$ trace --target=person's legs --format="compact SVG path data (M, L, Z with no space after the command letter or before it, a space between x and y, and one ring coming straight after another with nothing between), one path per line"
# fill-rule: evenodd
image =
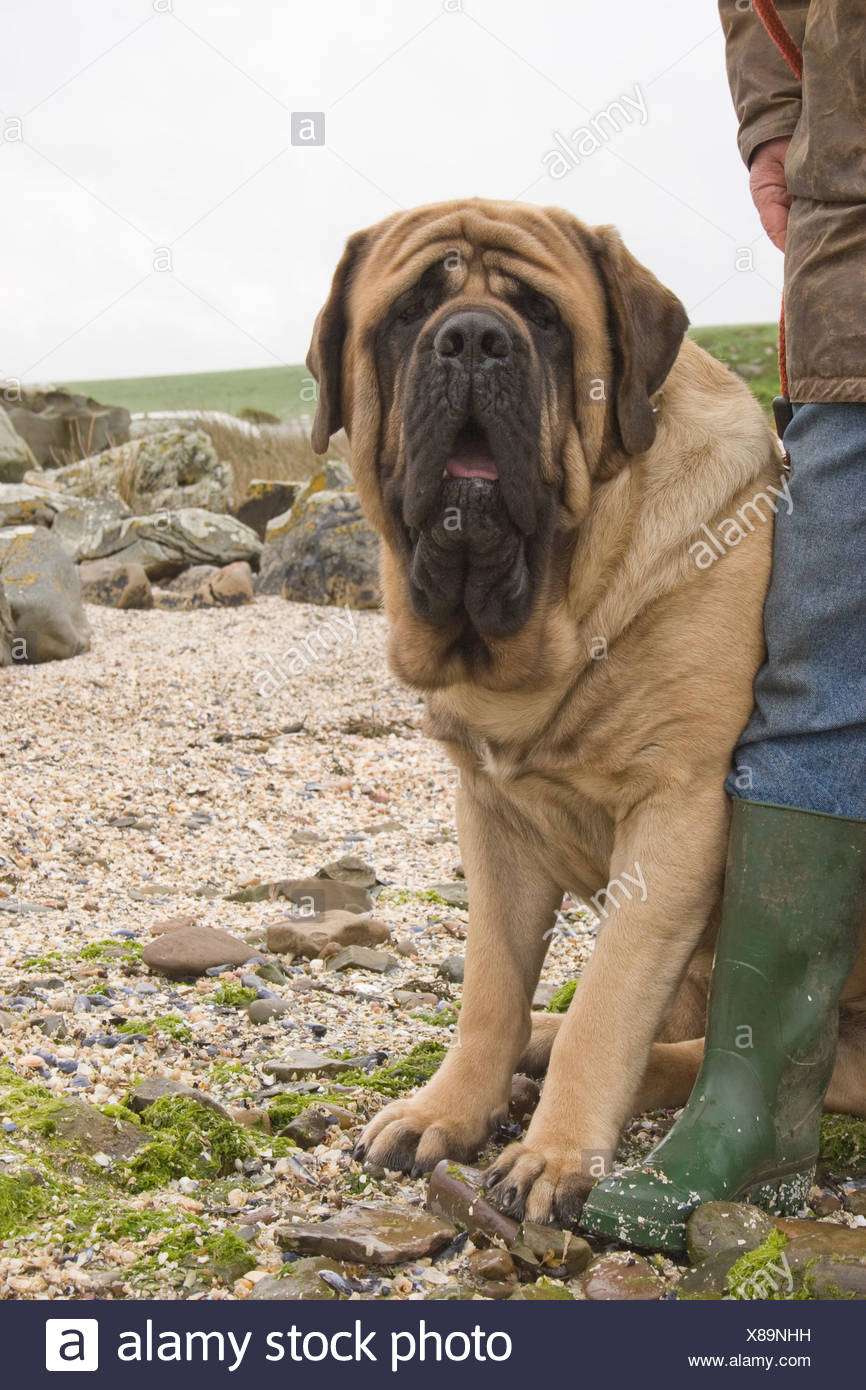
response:
M764 612L768 657L755 682L756 708L736 748L727 787L735 799L721 923L711 990L704 1062L688 1103L673 1130L642 1167L606 1180L591 1191L581 1220L585 1229L646 1246L682 1250L685 1220L702 1201L745 1197L793 1210L804 1201L817 1152L819 1117L836 1050L839 996L859 950L866 905L866 403L798 406L784 440L791 456L790 502L777 515L772 579Z
M768 657L755 682L755 709L735 751L726 790L741 799L866 819L866 404L796 404L784 441L791 457L790 502L781 501L776 519L772 576L764 612Z

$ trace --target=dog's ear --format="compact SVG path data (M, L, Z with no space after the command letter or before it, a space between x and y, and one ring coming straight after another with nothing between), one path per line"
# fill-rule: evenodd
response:
M678 354L689 320L682 302L629 253L614 227L602 226L593 229L593 254L606 292L614 366L614 393L616 418L623 447L628 454L637 455L648 449L654 441L656 428L650 399L664 382Z
M318 403L311 434L312 448L316 454L325 454L330 439L342 426L342 362L344 342L347 330L347 297L352 277L370 242L370 232L366 230L353 234L348 240L333 277L328 299L317 315L306 360L306 366L318 384Z

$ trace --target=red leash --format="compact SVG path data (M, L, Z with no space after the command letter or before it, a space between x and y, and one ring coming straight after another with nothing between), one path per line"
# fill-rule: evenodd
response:
M802 80L803 64L802 53L793 37L780 19L773 0L752 0L752 6L771 40L788 63L798 80ZM789 400L788 389L786 348L784 302L783 294L780 316L778 350L781 395L785 400ZM783 430L777 416L777 427L781 436Z

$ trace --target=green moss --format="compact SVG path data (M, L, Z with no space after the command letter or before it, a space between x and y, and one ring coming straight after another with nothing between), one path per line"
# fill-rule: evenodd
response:
M579 982L576 978L565 983L557 989L546 1011L554 1013L563 1013L567 1012Z
M200 1178L225 1176L235 1171L235 1162L251 1156L255 1149L255 1141L251 1132L188 1097L168 1095L149 1106L146 1113L146 1128L155 1133L154 1139L131 1157L124 1166L130 1185L137 1191L166 1185L171 1180L185 1176Z
M143 945L137 942L121 939L108 938L100 941L89 943L78 952L79 959L101 961L117 957L140 958L143 951Z
M21 963L22 968L30 970L48 970L61 961L62 957L61 953L54 951L50 951L37 956L30 956L25 958Z
M173 1014L164 1016L158 1016L150 1020L138 1019L129 1019L118 1027L117 1031L122 1034L149 1034L154 1031L163 1032L178 1041L187 1042L193 1037L190 1028L179 1015Z
M827 1163L836 1171L842 1171L848 1176L866 1171L866 1121L842 1114L828 1114L823 1117L821 1124L820 1158Z
M111 1119L116 1119L123 1120L141 1126L142 1122L140 1115L135 1112L123 1104L108 1104L106 1105L97 1107L103 1115Z
M794 1294L790 1289L788 1279L785 1274L787 1261L782 1262L782 1256L788 1238L775 1228L757 1249L743 1253L727 1273L726 1282L730 1297L743 1300L756 1299L778 1301L809 1297L805 1290Z
M0 1175L0 1238L7 1239L26 1230L43 1211L46 1204L46 1196L41 1187L37 1185L32 1176L23 1174L14 1176Z
M237 1279L254 1267L257 1262L247 1243L233 1231L225 1231L206 1239L205 1248L213 1272L217 1277L230 1281Z
M228 1007L243 1008L258 997L256 989L239 985L233 982L225 982L211 997L211 1002Z
M342 1085L356 1086L390 1096L398 1096L423 1084L431 1078L444 1059L446 1048L433 1040L420 1043L404 1058L369 1072L351 1071L342 1074L339 1079Z
M0 1068L0 1109L9 1115L22 1128L36 1130L44 1135L53 1133L57 1113L63 1109L63 1104L42 1086L24 1079L9 1066L3 1064Z

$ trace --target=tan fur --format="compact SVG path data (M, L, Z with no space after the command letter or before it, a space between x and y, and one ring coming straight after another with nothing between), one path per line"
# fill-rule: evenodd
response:
M338 414L350 434L358 489L366 513L383 534L383 576L393 670L426 695L429 733L442 741L461 772L456 814L471 903L460 1039L427 1087L377 1114L362 1141L376 1163L427 1169L441 1158L475 1154L506 1112L511 1078L518 1063L548 1076L524 1142L511 1146L495 1164L499 1198L534 1220L565 1219L609 1162L623 1124L636 1107L683 1104L699 1065L707 985L723 875L729 814L723 783L734 745L751 711L753 678L763 656L762 609L771 560L772 523L768 520L704 570L689 550L702 531L780 481L781 458L758 405L741 381L686 339L649 414L621 383L628 372L639 378L641 338L621 326L632 315L665 315L672 297L624 251L611 229L589 229L558 211L474 200L402 213L360 236L342 273L339 308L332 299L320 317L309 363L328 388L327 343L338 307L343 314ZM486 667L469 668L447 632L429 627L409 606L403 559L391 540L381 495L382 454L400 461L400 392L385 420L370 342L372 330L396 295L451 246L461 253L451 303L497 303L497 274L516 273L553 299L573 337L572 389L548 402L539 466L560 490L555 555L528 621L514 636L490 642ZM645 902L636 893L609 914L567 1015L531 1024L530 1004L563 890L587 900L637 863L647 884ZM862 1028L851 1027L831 1088L830 1100L866 1115ZM582 388L587 372L620 383L618 404L589 405ZM656 437L640 453L628 453L623 441L645 431ZM856 989L866 997L866 965L861 964Z

